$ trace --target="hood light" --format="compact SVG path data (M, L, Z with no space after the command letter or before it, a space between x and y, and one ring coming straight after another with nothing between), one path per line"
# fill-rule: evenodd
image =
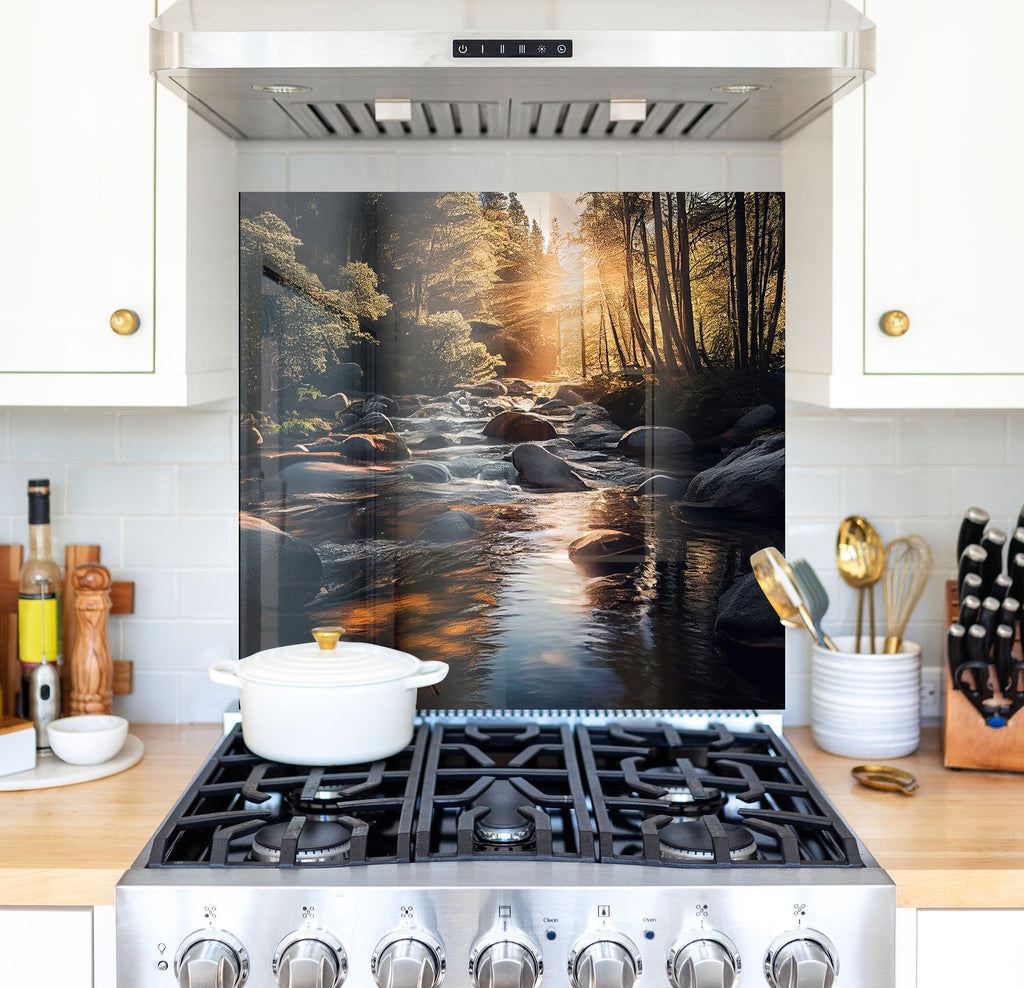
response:
M311 87L279 84L256 84L251 87L253 91L275 94L294 94L311 91Z
M736 84L719 87L713 87L712 91L718 92L726 94L743 95L758 92L770 91L771 86L758 84Z

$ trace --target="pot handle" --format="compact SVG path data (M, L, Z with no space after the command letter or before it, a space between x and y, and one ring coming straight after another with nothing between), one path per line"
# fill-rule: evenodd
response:
M423 661L419 672L407 678L405 688L413 690L438 683L447 676L449 669L448 664L440 661Z
M213 664L208 669L208 676L214 682L233 687L240 688L242 681L235 671L238 666L238 662L233 660L224 660Z

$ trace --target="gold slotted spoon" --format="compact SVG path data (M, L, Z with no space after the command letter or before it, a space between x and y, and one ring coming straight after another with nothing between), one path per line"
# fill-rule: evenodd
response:
M869 652L875 653L875 624L873 588L883 574L885 555L884 545L876 529L862 516L849 516L841 522L837 536L836 551L837 568L844 581L858 591L856 634L854 651L859 653L863 624L863 607L865 590L868 594L869 610Z

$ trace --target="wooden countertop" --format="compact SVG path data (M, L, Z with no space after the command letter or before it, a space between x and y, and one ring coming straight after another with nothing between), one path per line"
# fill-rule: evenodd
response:
M815 746L808 728L791 728L784 733L817 780L898 887L898 905L922 908L1024 907L1024 774L945 770L942 765L938 730L926 728L920 749L913 756L888 762L914 773L922 787L914 797L868 789L854 781L848 771L859 761L826 754ZM217 725L169 726L132 726L131 731L147 745L141 764L107 779L47 790L0 793L0 905L112 905L115 884L144 847L222 733Z

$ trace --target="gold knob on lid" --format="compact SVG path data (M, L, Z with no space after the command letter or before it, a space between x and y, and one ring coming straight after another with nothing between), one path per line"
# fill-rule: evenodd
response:
M320 626L312 629L312 634L318 645L321 650L333 650L345 629L340 626Z
M133 334L139 327L140 323L138 315L130 309L118 309L110 316L110 327L116 334L124 336Z
M883 315L880 322L882 330L888 335L896 337L901 336L908 331L910 323L909 317L905 312L898 310L890 310Z

